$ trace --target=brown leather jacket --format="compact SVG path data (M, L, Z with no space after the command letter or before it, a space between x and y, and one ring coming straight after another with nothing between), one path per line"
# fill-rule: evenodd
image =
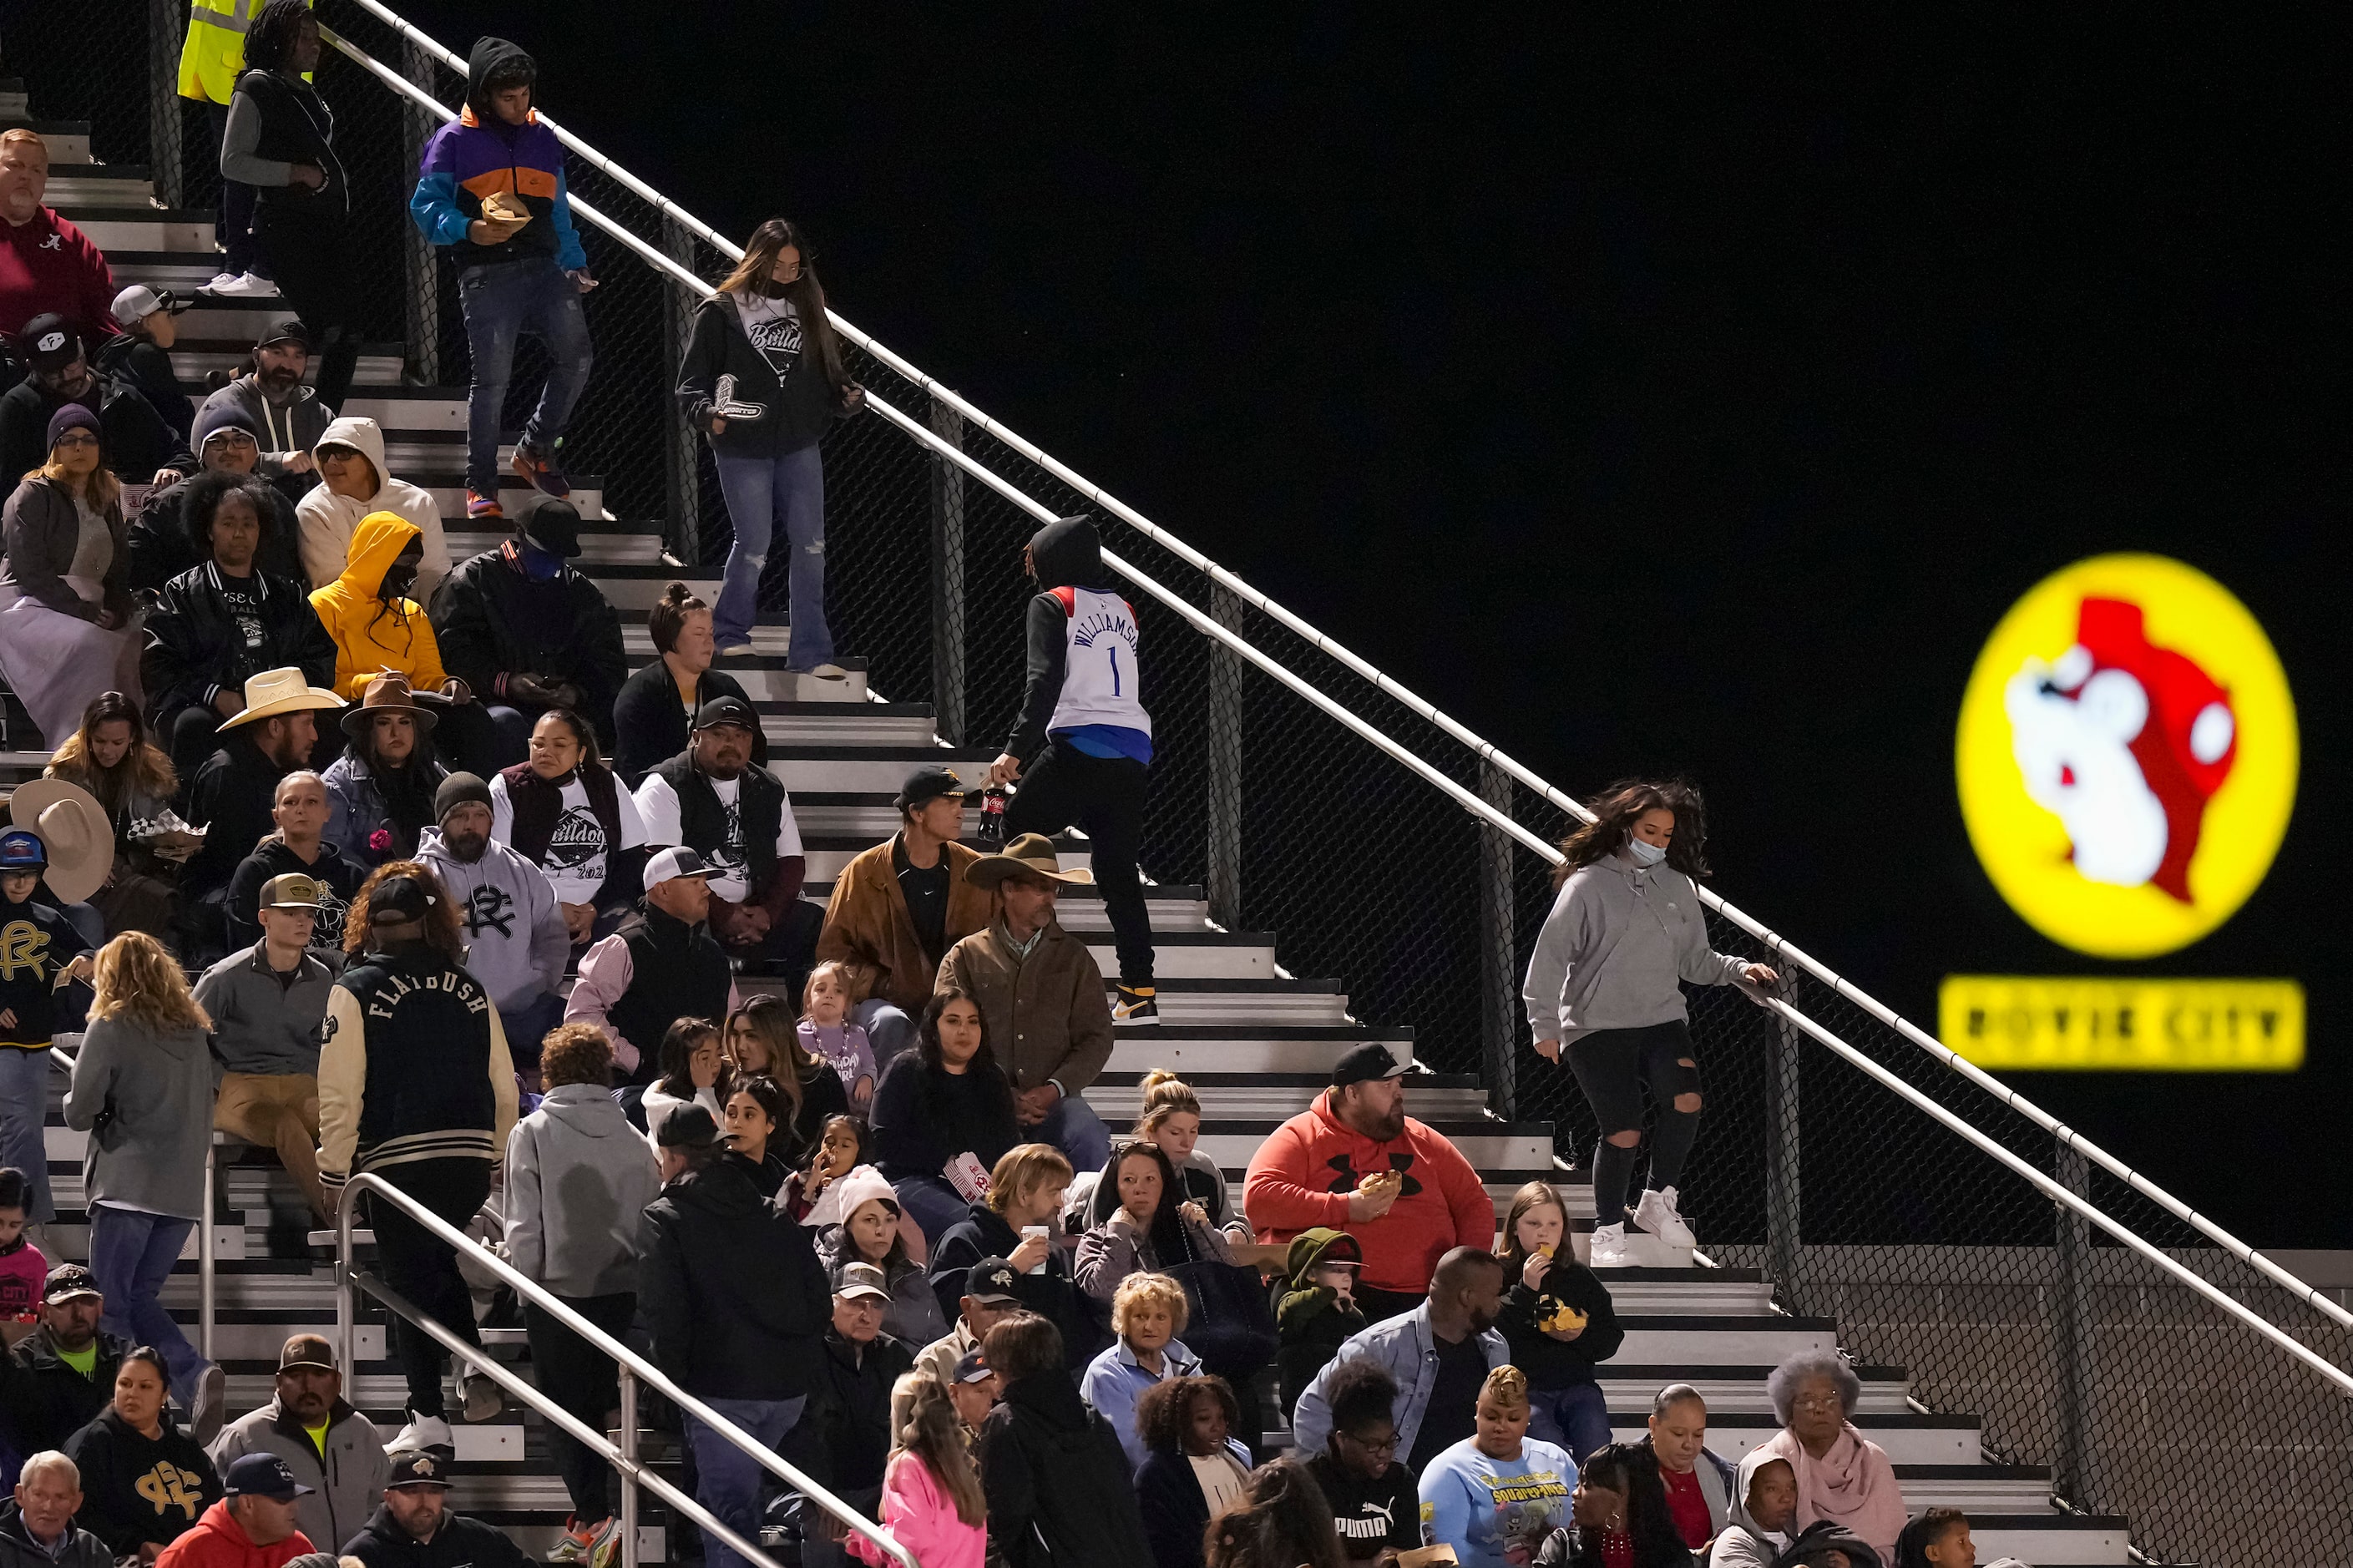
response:
M892 855L901 836L892 837L859 854L842 870L833 889L816 952L818 963L839 961L852 966L859 997L881 997L917 1018L931 998L935 964L918 938L893 868ZM945 845L950 869L950 889L944 933L949 944L987 926L994 914L994 900L989 891L968 883L965 873L979 854L963 844Z
M1047 926L1026 959L1014 957L1002 922L956 942L940 965L937 987L957 986L977 998L993 1054L1020 1093L1053 1079L1067 1097L1080 1094L1103 1071L1112 1052L1113 1031L1102 973L1086 944L1056 923Z

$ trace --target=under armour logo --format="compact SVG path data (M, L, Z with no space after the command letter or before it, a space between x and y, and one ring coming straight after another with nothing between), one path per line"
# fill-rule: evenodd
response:
M512 937L514 917L512 911L515 900L509 892L493 885L484 884L475 888L468 899L465 926L470 937L478 938L485 928L493 930L503 939Z
M1335 1194L1346 1194L1356 1191L1361 1178L1345 1154L1332 1156L1326 1163L1335 1173L1328 1191ZM1398 1152L1388 1155L1388 1168L1403 1177L1398 1195L1401 1199L1417 1195L1424 1190L1422 1184L1409 1172L1415 1157L1409 1152Z

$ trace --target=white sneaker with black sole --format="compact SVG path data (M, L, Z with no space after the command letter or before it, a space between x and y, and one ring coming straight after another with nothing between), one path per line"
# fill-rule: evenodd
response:
M1662 1189L1646 1189L1642 1194L1632 1215L1635 1225L1668 1246L1687 1250L1696 1247L1695 1235L1679 1214L1677 1189L1670 1186Z
M438 1449L446 1454L454 1454L454 1436L445 1418L422 1416L411 1412L407 1423L385 1447L387 1452L417 1452Z
M248 272L223 283L217 276L213 283L206 286L204 291L217 296L234 298L250 298L268 299L280 297L281 291L273 280Z
M1597 1226L1589 1238L1588 1267L1596 1269L1630 1267L1625 1226L1622 1221L1609 1226Z

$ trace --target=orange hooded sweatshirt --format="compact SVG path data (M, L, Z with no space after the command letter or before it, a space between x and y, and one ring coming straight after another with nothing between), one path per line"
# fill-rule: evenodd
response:
M1478 1173L1444 1136L1409 1116L1398 1138L1381 1143L1346 1125L1334 1113L1328 1089L1305 1111L1293 1117L1266 1140L1248 1165L1244 1207L1261 1244L1282 1244L1306 1228L1321 1226L1345 1231L1360 1244L1364 1260L1359 1278L1377 1289L1411 1294L1425 1292L1438 1259L1456 1246L1492 1248L1497 1232L1493 1204ZM1347 1199L1364 1176L1394 1170L1405 1177L1401 1194L1388 1213L1377 1220L1350 1223Z
M386 570L420 531L411 522L391 512L373 512L356 524L346 566L338 579L310 594L311 605L338 647L333 689L348 700L360 700L368 679L385 670L406 674L414 691L436 692L448 679L427 613L416 600L405 597L388 604L377 596Z

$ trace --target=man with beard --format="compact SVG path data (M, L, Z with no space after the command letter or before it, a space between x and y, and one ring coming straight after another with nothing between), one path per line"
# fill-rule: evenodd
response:
M105 1300L89 1269L80 1263L61 1263L49 1272L43 1291L37 1330L0 1360L0 1436L19 1454L60 1448L72 1435L96 1418L110 1402L118 1368L127 1346L100 1328Z
M259 336L253 353L254 369L209 395L197 416L217 410L234 416L237 424L261 436L261 469L278 483L290 500L298 500L316 481L311 453L332 416L304 383L311 356L311 338L300 321L289 318L273 321Z
M327 1338L302 1332L284 1341L275 1376L273 1399L223 1429L210 1448L211 1458L225 1477L237 1459L255 1452L277 1455L311 1490L297 1496L296 1516L301 1531L314 1542L348 1541L366 1522L390 1474L381 1434L369 1419L344 1400L342 1376Z
M1389 1371L1399 1391L1392 1409L1400 1458L1418 1476L1435 1455L1475 1433L1477 1399L1490 1370L1510 1361L1509 1346L1493 1326L1500 1313L1504 1269L1498 1258L1482 1248L1467 1246L1452 1248L1438 1261L1425 1300L1410 1310L1373 1324L1349 1338L1300 1398L1293 1418L1293 1442L1305 1454L1324 1453L1330 1435L1329 1388L1338 1369L1355 1361L1371 1359Z
M1328 1090L1265 1141L1249 1164L1243 1206L1263 1244L1285 1244L1302 1230L1320 1226L1348 1232L1361 1244L1364 1260L1355 1292L1367 1317L1376 1320L1409 1310L1429 1288L1433 1266L1451 1248L1488 1247L1496 1233L1493 1204L1475 1169L1442 1134L1406 1115L1403 1076L1412 1069L1383 1043L1369 1042L1347 1051L1335 1065Z
M300 668L265 670L246 679L243 710L220 725L220 748L200 767L189 784L187 817L193 826L207 830L205 844L188 862L182 884L183 911L194 922L199 944L221 952L220 896L238 866L275 827L271 808L278 781L292 770L308 766L318 742L315 711L343 706L332 691L310 684Z
M536 1568L500 1528L447 1510L449 1463L429 1451L404 1448L391 1452L382 1504L360 1532L343 1544L342 1552L369 1568Z
M206 557L188 532L186 504L191 492L206 474L253 475L259 463L259 439L236 409L208 405L195 417L194 449L204 471L155 491L127 530L128 584L134 595L153 597L174 577L202 564ZM269 506L258 563L261 569L276 575L300 581L299 518L293 505L276 486L264 483L260 488Z
M712 869L710 922L713 936L747 973L768 968L786 976L796 996L812 965L822 913L798 898L806 869L801 839L787 794L771 773L750 765L759 720L748 700L729 695L706 702L697 713L688 750L650 770L634 795L649 846L681 845L696 851Z
M296 665L312 685L329 686L335 672L336 648L299 582L264 570L259 560L274 492L265 482L232 474L206 474L191 482L185 512L206 561L165 584L145 622L147 644L140 668L153 722L179 767L195 767L214 752L220 722L243 709L243 682L261 670Z
M195 457L143 395L128 384L91 370L79 330L61 315L37 316L25 327L24 344L30 369L23 380L0 396L0 473L17 478L42 467L47 457L47 426L57 410L71 403L98 413L107 462L125 486L168 485L197 468Z
M310 769L299 769L280 779L273 793L271 813L278 832L261 839L254 852L240 862L230 881L225 903L228 942L234 950L263 940L258 914L262 891L273 879L290 875L308 878L317 884L319 896L311 946L321 950L343 952L345 916L366 877L366 869L349 859L323 835L330 813L328 790L322 776Z
M417 858L439 875L459 913L469 949L468 969L492 996L518 1066L536 1061L542 1039L563 1020L562 984L571 941L553 886L541 869L511 847L491 837L493 816L490 786L477 774L457 772L441 783L433 802L438 830L428 828L420 839Z

